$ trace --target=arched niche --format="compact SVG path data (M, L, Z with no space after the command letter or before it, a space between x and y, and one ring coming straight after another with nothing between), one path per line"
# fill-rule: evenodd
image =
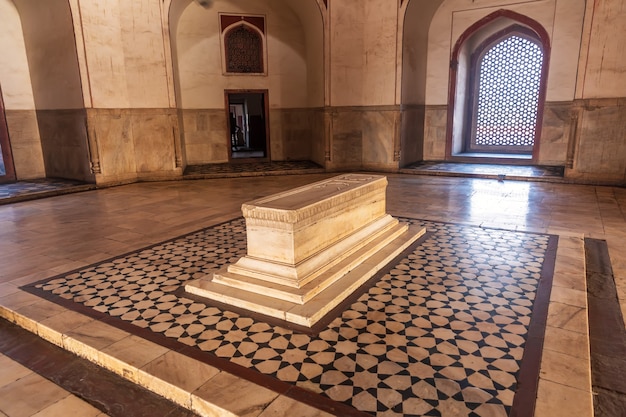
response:
M48 0L44 2L34 2L26 0L13 0L19 13L22 25L26 55L28 60L29 71L45 168L46 176L73 179L92 182L94 178L90 168L88 143L86 129L86 116L76 44L74 22L70 5L68 0Z
M400 167L404 166L412 162L423 160L423 152L425 128L425 117L427 74L427 62L429 43L429 31L431 20L443 1L439 0L426 1L418 0L404 0L401 6L404 12L404 18L402 22L401 98L402 117Z
M36 178L49 176L89 181L93 179L89 168L84 109L71 10L68 0L52 0L44 2L35 2L24 0L0 0L0 43L3 53L0 59L0 83L2 83L9 138L13 152L14 164L18 179Z
M241 0L237 1L215 0L203 7L197 2L189 0L172 0L169 10L169 29L172 54L174 86L177 106L180 110L184 153L186 165L225 162L229 161L228 121L224 91L267 91L269 114L269 131L272 160L311 159L323 162L323 115L319 109L323 108L325 96L324 61L324 3L317 0L303 0L295 2L284 0ZM224 49L219 14L264 16L267 26L265 36L266 48L266 71L262 74L231 74L224 71L223 64Z
M522 14L509 10L501 9L491 13L473 24L465 30L456 42L451 55L447 126L446 159L464 158L465 144L471 129L472 121L468 119L473 117L472 105L472 96L475 96L477 87L472 80L472 73L476 72L473 55L481 53L485 49L484 44L489 43L490 39L498 39L511 33L526 32L528 37L534 39L541 47L543 54L543 61L538 95L537 120L535 127L534 142L531 161L536 162L540 145L541 129L546 92L551 49L549 35L543 26L538 22ZM497 162L528 163L526 159L500 157Z

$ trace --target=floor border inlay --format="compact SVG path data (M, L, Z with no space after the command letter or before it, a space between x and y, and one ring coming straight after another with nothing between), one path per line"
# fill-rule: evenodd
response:
M624 320L620 306L607 244L605 240L584 238L588 307L591 371L594 413L596 417L626 416L626 381L624 377L626 373L626 331L624 325Z

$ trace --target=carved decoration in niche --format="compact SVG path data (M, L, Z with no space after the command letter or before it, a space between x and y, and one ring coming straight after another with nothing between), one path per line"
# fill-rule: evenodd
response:
M227 72L232 73L263 73L263 51L261 37L253 30L243 25L229 31L225 37L226 62Z
M223 35L224 66L225 73L238 74L261 74L265 73L264 57L265 53L265 45L264 41L265 29L265 20L264 16L244 16L220 15L222 33Z

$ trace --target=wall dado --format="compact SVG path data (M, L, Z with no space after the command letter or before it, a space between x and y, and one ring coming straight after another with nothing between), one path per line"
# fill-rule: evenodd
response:
M617 98L615 99L588 99L575 101L572 107L575 115L576 125L576 132L572 135L574 138L572 146L573 150L572 163L570 168L566 170L567 177L583 182L594 182L626 185L626 98Z
M275 161L292 160L311 160L321 165L324 163L324 114L322 108L300 108L296 109L270 109L269 118L270 158ZM183 146L186 164L191 165L228 162L229 154L229 134L225 109L182 109L183 129Z
M447 115L448 111L446 105L428 105L425 107L424 128L424 147L423 145L424 160L429 161L440 161L445 159L446 140L447 128Z
M11 147L17 179L21 180L41 178L46 176L44 161L37 118L37 114L35 110L15 110L5 109L5 113L9 136L11 139Z
M182 176L182 161L177 111L173 109L154 108L156 109L87 109L87 116L89 136L89 155L91 168L99 185L109 185L132 182L139 180L155 180L175 178Z
M228 139L229 135L225 109L182 109L182 129L183 145L185 160L187 165L199 165L213 163L223 163L228 161L228 148L229 144Z
M392 171L398 169L400 141L401 113L400 106L372 106L370 107L333 107L327 110L330 114L330 147L329 159L326 164L326 168L330 170L363 170Z
M274 109L270 110L271 159L276 160L310 160L324 166L324 108L298 108L296 109Z
M292 160L311 160L332 171L367 169L385 171L392 171L398 168L400 125L400 106L376 106L374 107L345 107L278 109L271 109L269 113L270 155L273 161ZM186 165L228 162L228 129L225 111L221 109L183 109L182 113L183 127L183 145Z
M136 181L181 178L184 165L224 162L228 161L228 133L224 109L181 110L184 135L182 142L179 132L179 115L176 109L78 109L74 110L5 110L18 178L62 177L109 185ZM418 160L445 160L447 106L416 106L337 107L269 110L271 160L312 160L332 171L347 170L363 170L392 171ZM570 102L549 102L545 104L538 164L566 166L566 179L578 182L626 185L626 98L577 100Z
M94 174L90 171L86 113L85 109L65 109L63 110L38 110L37 115L45 168L47 177L71 179L87 182L95 182Z
M597 99L577 100L570 102L545 102L538 160L539 165L566 166L565 177L576 182L622 185L626 185L626 97L617 99ZM425 106L423 150L423 159L427 161L441 161L445 159L445 152L447 121L447 106ZM403 144L403 153L407 145Z
M425 122L426 106L422 104L416 105L402 105L401 120L401 134L402 140L400 154L400 159L399 168L405 167L416 161L422 161L424 158L424 126Z

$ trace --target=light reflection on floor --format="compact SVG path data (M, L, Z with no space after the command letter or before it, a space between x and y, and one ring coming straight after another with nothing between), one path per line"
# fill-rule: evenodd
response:
M514 220L516 225L526 226L528 216L531 211L529 199L531 183L522 182L498 181L475 181L471 183L471 194L469 200L469 216L476 218L492 217L496 223L500 223L497 218L501 218L503 222L510 223Z

